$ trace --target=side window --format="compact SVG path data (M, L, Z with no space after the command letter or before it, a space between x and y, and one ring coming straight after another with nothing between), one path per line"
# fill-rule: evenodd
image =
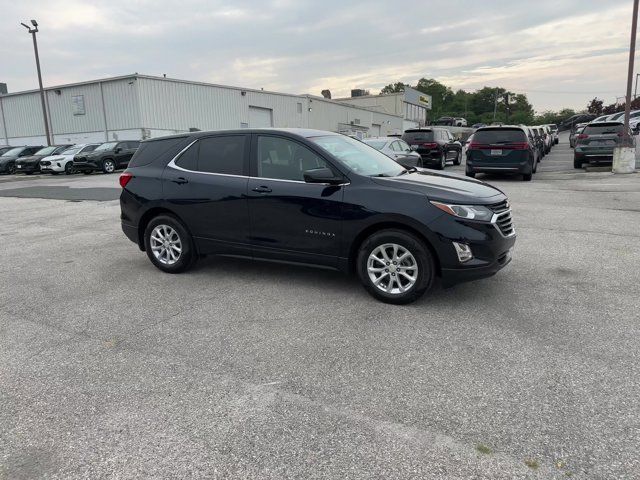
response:
M139 147L140 143L141 142L135 141L126 142L128 143L128 148L131 149L136 149Z
M231 136L218 136L206 138L199 141L199 151L197 163L197 170L203 172L234 175L243 175L246 137L245 135L235 135Z
M410 150L410 149L409 145L405 142L404 141L400 141L398 142L401 148L401 151L405 151L405 152Z
M178 166L187 170L195 171L197 168L197 162L199 146L199 142L197 142L192 145L185 151L179 156L175 163Z
M390 147L392 151L400 151L399 144L397 141L395 141L391 143Z
M258 162L257 177L277 179L304 181L303 172L307 170L324 167L329 167L327 163L308 148L303 145L288 139L279 137L263 136L258 136L257 156Z
M84 147L81 151L81 153L90 152L96 149L98 145L91 145Z

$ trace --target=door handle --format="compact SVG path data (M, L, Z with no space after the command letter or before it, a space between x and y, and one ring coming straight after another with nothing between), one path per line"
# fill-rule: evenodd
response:
M259 193L271 193L272 191L272 189L266 186L258 186L260 187L253 188L252 191Z
M178 178L172 180L172 182L177 184L180 185L188 183L188 181L186 178L182 177L178 177Z

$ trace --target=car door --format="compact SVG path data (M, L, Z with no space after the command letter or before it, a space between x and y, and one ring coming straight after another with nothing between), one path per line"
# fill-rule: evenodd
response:
M120 142L116 148L120 148L120 151L116 155L116 163L119 168L126 167L136 150L140 143L136 141L127 141L125 142Z
M195 139L174 159L168 164L163 173L163 194L168 207L184 221L194 237L200 253L218 253L250 255L249 238L249 219L246 196L248 179L248 162L250 134L222 134Z
M344 186L313 183L306 183L303 178L303 171L315 168L327 167L338 173L317 151L297 140L275 134L254 134L252 139L251 172L247 191L250 222L250 236L255 257L259 257L325 265L336 267L342 228L342 206Z

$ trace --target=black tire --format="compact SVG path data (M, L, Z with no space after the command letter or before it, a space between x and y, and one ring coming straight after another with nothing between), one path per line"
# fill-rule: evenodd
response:
M446 153L443 151L441 154L440 158L436 167L437 170L444 170L446 167Z
M85 170L84 169L83 174L88 175L92 174L92 170Z
M70 175L74 173L73 169L73 165L72 162L67 162L65 166L64 172L66 175Z
M30 171L29 172L25 172L26 175L31 175L35 172Z
M364 241L359 250L356 264L358 275L365 289L375 298L383 302L393 304L407 304L413 302L422 296L432 286L435 275L435 266L433 258L427 246L418 238L412 234L403 230L389 229L374 233ZM409 287L407 291L398 293L387 293L374 284L368 273L368 265L369 257L375 249L386 244L396 244L410 252L417 267L417 277L413 285ZM385 278L391 278L392 273L388 272ZM406 272L410 272L411 268L407 268ZM398 283L392 283L393 287ZM407 279L403 277L403 281Z
M116 169L116 165L114 160L110 159L105 159L103 162L102 169L103 173L108 174L114 173Z
M53 171L49 172L53 175L58 175L59 173L60 172Z
M476 173L472 172L473 171L466 170L465 173L466 176L471 178L475 178L476 177Z
M559 140L557 137L554 141L554 144L557 145L558 145L559 141Z
M7 173L11 175L11 174L15 174L16 168L15 169L15 164L12 163L7 166Z
M528 173L530 174L523 174L522 179L524 181L531 181L532 179L532 173Z
M456 166L461 164L461 152L456 152L456 156L454 160L453 159L453 164L456 165Z
M159 269L167 273L178 273L183 272L191 268L197 259L197 255L194 246L192 237L182 222L172 215L165 214L153 218L145 228L144 239L145 250L150 261ZM155 228L160 225L164 225L169 227L175 231L179 239L182 250L174 264L168 264L164 263L157 258L153 252L151 244L151 235Z
M583 160L579 159L574 156L574 169L582 169L583 167Z

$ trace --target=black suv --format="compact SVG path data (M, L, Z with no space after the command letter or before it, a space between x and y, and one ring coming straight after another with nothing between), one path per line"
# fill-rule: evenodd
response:
M23 146L12 148L0 155L0 173L12 174L16 171L15 163L20 158L33 155L44 147L42 146Z
M30 156L22 156L15 161L15 173L25 173L29 175L40 172L40 161L44 158L49 156L56 155L69 148L72 144L63 144L61 145L57 145L45 147L40 149Z
M73 164L73 169L77 172L82 172L86 174L90 174L94 171L101 171L105 173L112 173L117 169L125 168L141 143L138 141L128 140L130 141L121 141L107 142L100 145L93 151L86 154L79 154L74 157Z
M453 161L453 165L459 165L461 161L462 150L462 146L447 129L439 128L422 128L418 129L407 129L402 136L403 140L410 145L413 150L420 154L422 161L422 167L435 166L436 169L443 170L446 166L447 161Z
M200 255L214 254L310 264L345 271L356 270L367 291L382 301L399 304L412 302L429 289L437 275L445 286L493 275L510 261L515 238L509 203L500 189L454 174L407 170L376 149L347 136L319 130L291 129L244 130L201 132L144 141L119 180L123 190L120 197L122 230L160 270L174 274L188 269Z

